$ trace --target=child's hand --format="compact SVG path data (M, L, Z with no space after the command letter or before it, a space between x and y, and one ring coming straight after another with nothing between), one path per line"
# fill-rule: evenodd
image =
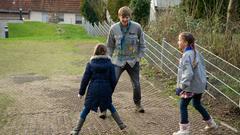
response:
M78 96L81 100L82 99L82 95L78 94Z
M183 90L180 88L176 88L176 95L180 96L180 95Z

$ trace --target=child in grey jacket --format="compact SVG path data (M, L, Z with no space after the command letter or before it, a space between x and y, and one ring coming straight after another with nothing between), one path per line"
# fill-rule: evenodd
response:
M202 105L201 102L202 93L203 93L206 87L207 81L206 77L206 72L203 57L196 49L195 46L195 40L192 34L187 32L183 32L179 34L178 42L178 46L179 48L182 52L183 53L182 58L180 58L178 70L176 94L181 97L180 100L180 114L181 118L180 125L180 130L176 132L173 133L173 135L186 135L191 134L189 130L190 126L188 119L188 113L187 108L191 100L195 109L202 115L204 121L206 121L207 125L204 129L206 131L217 128L217 125Z

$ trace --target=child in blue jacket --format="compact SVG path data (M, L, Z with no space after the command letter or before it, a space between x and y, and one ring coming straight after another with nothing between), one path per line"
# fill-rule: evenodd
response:
M107 55L107 47L102 44L98 44L95 48L93 56L91 58L90 62L88 62L82 79L79 92L78 97L82 98L86 91L87 88L87 94L86 94L84 106L82 111L80 114L80 118L76 126L71 132L72 135L76 135L80 132L84 122L90 110L97 112L97 111L99 107L101 112L105 111L109 109L112 115L112 116L118 125L121 130L125 128L126 128L126 126L122 121L115 108L112 103L112 95L114 91L117 82L116 79L114 66L111 62L111 60Z
M177 85L176 94L180 96L180 115L181 113L180 129L178 132L174 132L173 135L189 135L190 133L190 125L188 119L188 112L187 108L191 100L192 100L193 106L202 116L207 125L203 130L207 131L211 129L217 128L217 126L213 119L210 116L206 110L202 105L201 102L202 94L204 91L206 87L207 81L206 77L206 72L203 58L201 54L196 50L195 45L195 40L192 34L187 32L183 32L179 34L178 42L178 46L180 50L181 50L183 54L182 57L179 62L178 72L177 79Z

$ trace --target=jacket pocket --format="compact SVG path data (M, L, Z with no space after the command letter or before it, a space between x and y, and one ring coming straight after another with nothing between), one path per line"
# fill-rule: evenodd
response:
M129 35L127 38L127 43L133 46L136 46L137 44L137 39L138 41L137 35Z
M128 55L133 55L133 56L137 55L138 51L138 46L137 42L138 44L138 39L137 35L128 35L128 36L126 40L127 49Z
M117 48L121 43L121 41L123 36L121 35L116 35L114 36L116 43L115 41Z
M114 52L113 56L117 56L122 54L122 50L121 52L122 48L121 43L123 36L121 35L116 35L114 36L115 40L115 47L116 45L115 54Z

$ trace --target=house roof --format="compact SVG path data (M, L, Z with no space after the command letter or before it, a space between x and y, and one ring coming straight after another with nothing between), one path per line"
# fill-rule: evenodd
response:
M82 0L0 0L0 12L19 12L19 8L22 8L23 12L36 11L56 12L73 13L80 13L80 4Z
M20 7L21 8L23 12L28 12L30 8L30 6L31 0L0 0L0 12L19 12Z
M31 10L34 11L40 11L53 12L57 12L74 13L80 13L80 6L81 0L31 0Z

